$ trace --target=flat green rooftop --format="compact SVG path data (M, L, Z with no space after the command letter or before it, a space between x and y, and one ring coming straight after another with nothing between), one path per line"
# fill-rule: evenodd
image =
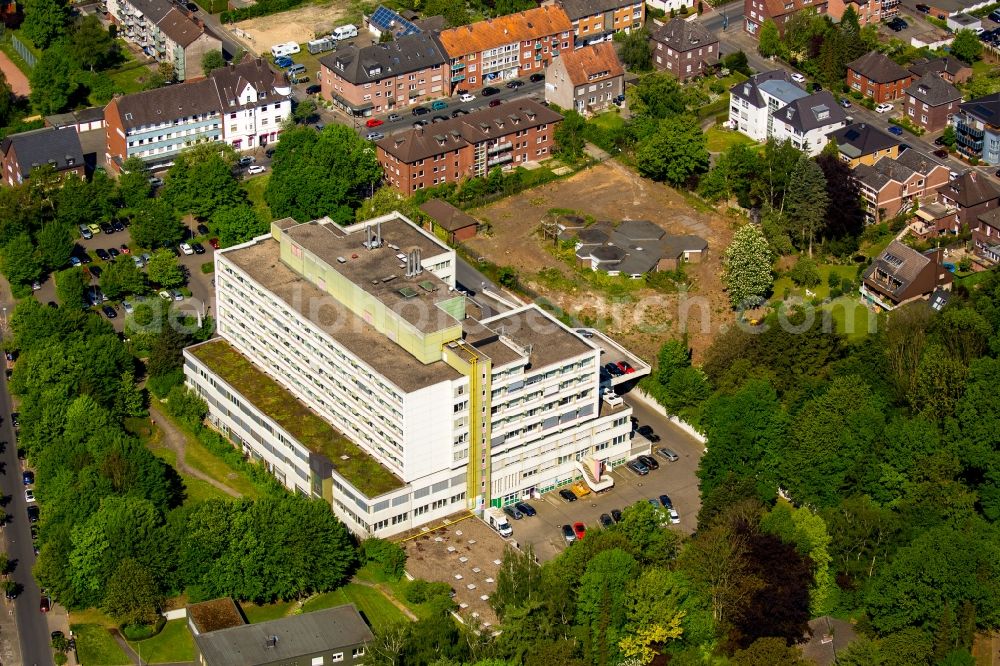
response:
M349 440L273 379L259 369L223 339L216 339L187 350L309 450L327 458L345 479L370 498L403 487L403 481Z

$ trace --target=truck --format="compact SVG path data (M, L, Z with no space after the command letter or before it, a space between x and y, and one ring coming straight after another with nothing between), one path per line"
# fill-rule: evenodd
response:
M505 514L498 508L490 507L485 510L484 517L488 525L495 530L502 536L506 538L512 536L513 532Z

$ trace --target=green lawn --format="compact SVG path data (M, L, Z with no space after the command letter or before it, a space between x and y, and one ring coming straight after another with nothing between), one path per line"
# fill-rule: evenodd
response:
M989 277L991 272L989 271L980 271L963 277L955 278L955 284L963 286L967 288L971 288Z
M153 663L173 663L194 661L196 657L194 643L185 619L180 619L166 622L163 629L157 636L138 642L130 642L131 647L139 653L144 662Z
M280 618L289 615L295 605L295 602L279 602L263 605L258 605L248 602L240 604L249 623L257 623Z
M717 126L713 126L705 132L707 140L707 147L710 152L715 153L725 152L729 148L734 145L752 145L754 141L742 133Z
M812 295L806 295L804 288L797 287L787 275L783 276L775 281L773 292L776 299L783 299L786 289L790 290L789 296L802 298L804 300L810 300L814 298L825 299L829 296L830 289L827 281L830 273L835 272L843 278L856 279L856 268L852 266L820 264L818 270L821 280L820 284L809 289Z
M228 486L242 495L252 498L258 497L259 493L248 477L242 472L235 470L210 451L171 417L164 413L186 437L185 462L191 467ZM209 484L201 482L216 492L222 493Z
M619 112L612 111L607 111L592 118L588 121L599 127L603 130L607 131L619 129L625 126L625 121Z
M125 666L132 663L125 653L118 645L103 626L94 624L75 624L70 627L77 641L77 653L81 666Z
M270 177L270 173L266 173L259 176L243 181L242 185L254 210L263 221L270 223L274 218L268 205L264 199L264 192Z
M355 578L364 581L381 584L383 588L388 590L392 597L399 601L422 619L428 619L432 616L430 608L425 604L414 604L407 601L405 594L407 587L413 583L405 577L397 581L391 580L378 569L371 565L366 565L358 570L355 574Z
M375 630L395 624L408 621L406 616L388 599L378 590L367 586L351 583L332 592L319 595L309 600L304 606L304 612L311 612L353 602L357 607L367 618Z
M843 334L851 341L858 341L878 329L878 316L861 303L857 294L853 293L843 297L835 302L825 306L824 310L831 316L834 327L837 332Z

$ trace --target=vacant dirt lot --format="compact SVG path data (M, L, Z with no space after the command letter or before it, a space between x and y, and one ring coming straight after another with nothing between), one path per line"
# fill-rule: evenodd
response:
M525 192L472 212L477 218L492 225L492 234L466 242L470 249L496 263L515 267L523 284L546 297L569 314L606 331L647 361L652 361L664 340L686 328L697 357L706 349L718 328L732 319L721 283L721 254L733 235L731 222L719 216L696 211L673 189L644 179L612 160L563 180ZM554 208L571 209L599 220L643 219L653 221L669 233L698 235L708 242L708 255L702 264L690 264L685 268L689 284L684 291L671 293L633 284L625 297L612 298L587 284L576 269L554 257L544 244L539 228L548 211ZM553 290L551 279L539 280L539 270L556 268L565 277L558 282L568 288Z
M455 601L459 606L458 613L464 617L476 618L486 626L496 626L498 621L487 599L497 589L495 584L506 541L478 518L470 517L423 534L402 544L407 552L406 570L415 578L446 583L455 590Z
M0 52L0 68L5 76L15 95L26 97L30 95L30 87L28 79L25 75L10 59L6 54Z
M236 34L247 39L258 54L267 53L273 45L292 41L301 44L323 35L328 34L341 23L343 18L347 13L347 8L341 4L331 4L322 6L312 5L268 16L251 19L235 23L232 27L240 30Z

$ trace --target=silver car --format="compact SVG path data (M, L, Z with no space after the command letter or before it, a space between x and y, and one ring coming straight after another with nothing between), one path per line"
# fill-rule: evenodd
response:
M657 454L671 462L675 462L679 460L679 456L672 450L668 448L662 447L657 449Z

